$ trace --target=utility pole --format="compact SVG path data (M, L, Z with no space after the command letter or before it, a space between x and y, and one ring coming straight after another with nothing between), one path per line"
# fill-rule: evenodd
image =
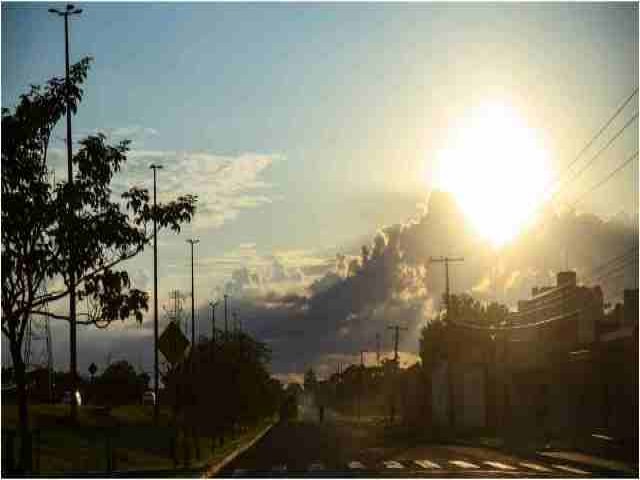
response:
M406 332L407 328L405 327L401 327L397 324L392 326L389 326L386 328L394 331L394 361L398 366L398 358L399 334L400 330L405 330Z
M219 302L219 301L214 302L210 301L209 305L211 309L212 329L212 339L215 344L216 337L215 324L215 309Z
M157 215L156 192L157 170L162 169L162 165L153 164L149 166L153 171L153 217L154 239L153 259L154 279L154 394L155 398L154 407L154 422L157 424L159 416L159 370L158 347L159 326L158 325L158 275L157 271L158 267L157 236Z
M378 333L376 333L376 362L379 367L380 364L380 334Z
M238 327L237 312L233 311L235 312L232 312L233 322L233 326L234 332L237 336L238 332Z
M365 368L364 358L364 354L369 352L366 350L360 350L361 367Z
M72 388L71 415L74 422L77 418L78 406L75 400L75 393L77 389L77 339L76 306L76 277L74 253L73 245L70 245L69 257L70 263L69 274L69 308L70 330L70 364ZM49 12L64 17L65 39L65 76L67 131L68 184L73 187L72 144L71 105L69 71L69 29L68 24L69 16L74 15L79 15L83 9L75 8L72 4L67 4L66 9L62 11L55 9L49 9ZM72 222L74 217L73 205L69 204L69 221ZM73 232L68 238L73 239ZM71 230L72 226L70 223L69 227Z
M361 417L361 408L362 398L364 383L364 374L365 370L364 359L364 353L368 352L365 350L360 350L360 360L361 360L360 364L359 379L358 392L357 415L359 421Z
M195 338L195 326L194 295L194 263L193 261L194 245L200 242L198 239L192 239L194 238L186 240L187 243L190 243L191 247L191 323L192 349L195 349L196 345Z
M445 300L447 312L447 323L446 327L447 333L447 347L449 361L447 368L449 411L449 422L451 428L455 427L455 411L454 407L455 401L454 394L453 377L452 366L453 368L452 353L453 337L451 328L453 321L450 310L449 262L460 262L464 261L464 257L452 257L442 256L440 257L430 257L430 263L444 263L445 269Z
M225 329L225 341L228 337L228 313L227 302L228 296L225 292L224 297L224 309Z

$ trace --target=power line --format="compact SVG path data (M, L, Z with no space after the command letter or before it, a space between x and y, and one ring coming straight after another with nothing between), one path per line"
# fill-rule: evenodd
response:
M589 280L589 279L597 277L596 273L602 270L635 253L637 255L638 246L636 245L623 253L612 258L607 261L600 264L594 267L588 271L588 275L583 276L584 280Z
M606 183L635 159L638 157L638 150L636 150L630 157L612 171L603 179L599 182L594 185L588 190L584 192L574 199L574 200L571 204L567 204L571 207L574 207L582 201L585 196L591 193L595 190L601 186Z
M614 113L605 123L598 131L580 151L576 156L565 168L563 172L559 175L558 179L566 174L570 169L582 156L594 143L622 111L632 99L638 92L638 88L636 88L626 99L618 108Z
M605 152L620 136L638 117L638 112L636 112L624 125L622 128L617 131L614 135L575 175L567 181L563 182L560 189L555 191L552 195L550 200L552 200L562 191L562 187L567 185L568 182L573 182L579 177L599 158L601 154Z

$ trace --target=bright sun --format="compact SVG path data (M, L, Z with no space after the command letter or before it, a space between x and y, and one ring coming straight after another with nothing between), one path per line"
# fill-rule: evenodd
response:
M541 203L550 179L547 154L537 135L512 108L497 103L491 103L482 106L475 110L467 121L454 131L449 146L440 152L435 179L436 188L451 192L456 198L462 209L476 227L480 234L497 246L501 246L513 238L531 220L535 210Z

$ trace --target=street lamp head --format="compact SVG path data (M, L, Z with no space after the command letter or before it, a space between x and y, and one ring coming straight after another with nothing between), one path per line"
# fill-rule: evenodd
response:
M66 9L69 11L74 9L76 7L72 4L67 4Z
M70 12L72 14L78 14L82 13L82 9L76 9Z
M162 169L163 167L162 165L156 164L151 164L149 168L152 169Z

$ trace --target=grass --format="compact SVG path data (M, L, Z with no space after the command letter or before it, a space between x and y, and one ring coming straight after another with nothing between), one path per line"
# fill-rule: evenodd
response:
M153 426L153 407L136 405L117 407L107 413L98 407L84 406L79 409L78 425L72 425L68 417L69 405L30 405L30 421L33 432L39 431L40 439L34 439L34 468L37 469L39 456L39 473L44 475L80 472L107 472L107 443L109 438L114 452L115 462L114 469L121 471L148 470L170 470L174 468L170 447L174 431L170 425L169 411L161 411L159 426ZM190 468L197 469L218 461L240 445L249 440L269 422L265 421L238 434L234 439L226 438L223 448L217 446L212 452L211 437L199 437L201 459L197 461L192 450ZM17 412L14 405L7 405L2 408L2 432L17 430ZM182 435L178 441L178 458L181 465L183 460Z

